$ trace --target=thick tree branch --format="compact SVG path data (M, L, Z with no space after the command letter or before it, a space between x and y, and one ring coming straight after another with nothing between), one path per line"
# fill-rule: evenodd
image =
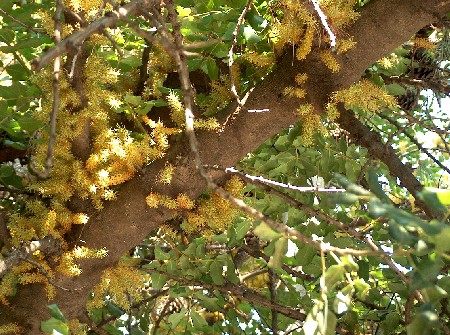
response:
M341 71L334 75L323 65L314 51L304 62L295 62L289 52L280 59L276 70L257 86L247 101L248 109L269 110L263 113L242 113L220 134L198 133L200 153L203 163L210 165L232 166L241 158L258 147L264 140L298 121L294 112L300 101L280 94L287 85L295 86L295 73L306 72L309 79L305 86L308 93L307 99L320 113L332 92L348 86L359 79L364 70L378 59L386 55L424 26L431 23L450 10L450 3L431 0L373 0L363 8L360 18L348 32L357 43L356 48L338 57L341 64ZM175 166L176 173L170 187L155 182L155 177L166 161L157 161L143 169L142 173L122 186L117 200L98 213L89 212L91 219L80 238L87 247L94 248L104 247L108 249L108 258L101 260L87 260L82 263L83 274L75 278L59 278L58 282L65 287L85 287L83 291L69 292L60 291L55 301L68 319L77 318L83 320L84 308L88 293L97 282L103 270L112 265L131 248L139 243L154 229L172 216L172 211L160 208L152 209L145 205L145 198L150 191L175 196L183 192L196 199L205 189L206 183L197 172L190 152L185 143L180 142L171 148L166 158ZM0 306L0 324L16 321L27 326L28 334L39 334L40 320L50 318L45 307L48 302L40 285L29 285L21 288L10 301L12 307ZM107 17L100 19L53 48L35 62L35 70L40 68L69 49L71 45L79 45L92 33L103 27L111 27L122 17L134 12L145 0L135 0L122 7ZM210 176L217 182L224 177L224 172L214 171ZM234 102L225 112L232 113L237 106ZM409 180L413 189L420 186L417 181ZM369 150L374 143L365 143ZM356 124L361 123L351 116Z

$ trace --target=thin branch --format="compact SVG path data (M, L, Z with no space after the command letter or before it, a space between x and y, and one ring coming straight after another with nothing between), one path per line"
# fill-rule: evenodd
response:
M51 276L45 268L39 263L27 257L22 259L22 260L31 264L38 268L38 269L46 278L50 284L64 291L72 292L75 291L80 291L84 288L78 288L72 289L66 288L56 283L51 277Z
M201 159L198 147L198 142L194 130L193 99L193 94L189 76L189 72L183 51L182 37L176 12L173 6L173 2L170 0L166 3L172 25L176 48L175 52L169 50L174 55L175 61L178 67L178 72L183 92L183 100L185 108L185 118L186 120L185 131L189 141L191 151L194 155L194 162L200 174L207 182L207 186L217 194L231 202L236 207L242 211L262 221L267 224L273 229L277 230L291 237L325 252L332 251L341 255L345 254L358 255L367 255L370 251L345 248L344 249L331 246L327 243L319 242L305 236L298 231L271 219L255 209L247 205L240 199L236 198L213 182L213 180L206 171Z
M282 305L277 303L273 303L264 296L257 292L251 289L242 287L238 285L230 283L226 283L223 285L217 285L189 279L183 276L180 276L155 269L140 268L144 271L150 273L157 273L162 274L173 280L174 280L184 285L195 286L200 286L209 290L217 290L223 293L243 298L244 299L260 306L276 310L280 313L294 319L304 321L307 315L293 308Z
M330 47L334 49L336 45L336 37L332 30L331 29L328 24L326 15L324 14L316 0L309 0L313 5L320 19L322 24L326 30L329 35L330 39Z
M33 32L37 34L40 34L45 35L47 34L43 31L39 31L26 24L15 18L11 15L5 11L1 8L0 9L0 14L1 14L6 17L7 17L12 21L26 28L28 32Z
M450 169L443 164L437 159L424 147L417 141L417 139L408 132L407 129L403 129L402 132L405 136L409 138L411 142L415 144L421 152L425 153L431 160L448 173L450 174ZM391 117L387 115L383 114L380 113L379 116L395 126L399 131L403 128L400 123Z
M3 259L0 260L0 278L4 276L6 272L10 270L14 266L25 259L32 255L34 252L38 250L51 253L57 250L59 246L59 242L55 239L51 237L46 237L40 240L33 241L20 248L15 250Z
M39 71L47 65L54 59L72 49L76 49L91 35L106 28L115 26L119 20L124 20L127 16L132 15L145 3L152 0L134 0L110 12L105 16L93 22L86 27L79 30L72 34L72 35L48 50L48 51L38 58L31 61L31 66L34 71Z
M276 276L273 270L274 269L269 268L268 272L269 274L269 283L270 299L272 303L276 303L277 292L276 287ZM271 325L272 333L275 335L279 334L278 333L278 313L277 311L272 309L272 321Z
M169 290L165 289L167 290L161 290L157 292L149 297L142 300L132 305L131 305L130 309L134 309L138 308L147 303L159 297L167 292ZM102 327L108 323L115 320L121 316L117 316L111 315L111 316L103 320L95 326L99 327Z
M231 91L235 98L238 104L238 108L242 108L243 106L236 88L235 81L238 78L234 78L234 73L232 69L234 62L234 48L237 43L237 38L240 28L243 23L246 14L250 8L254 0L249 0L241 13L239 17L234 31L233 32L232 42L228 54L228 61L229 73L231 85Z
M46 178L50 175L50 171L53 166L53 154L56 137L57 114L60 106L60 93L59 78L61 63L61 57L57 56L54 61L53 78L53 99L52 110L50 118L50 135L46 157L45 169L43 173L38 173L38 176L42 178ZM54 17L55 26L54 33L54 41L56 45L60 43L62 38L62 14L64 9L62 0L56 0L56 11Z
M261 176L255 176L248 174L244 174L233 167L225 168L225 172L233 174L237 174L241 177L245 177L246 180L250 180L252 182L258 181L265 184L277 186L288 189L293 190L300 192L322 192L331 193L346 192L346 189L328 188L310 187L306 187L296 186L289 183L287 184L275 181L265 178Z

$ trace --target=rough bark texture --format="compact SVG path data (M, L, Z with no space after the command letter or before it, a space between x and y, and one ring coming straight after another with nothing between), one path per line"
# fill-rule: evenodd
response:
M308 102L312 103L317 111L321 111L329 96L335 90L346 87L358 80L365 69L378 59L386 55L424 26L433 22L450 10L450 1L422 0L374 0L362 9L361 18L348 30L357 42L357 47L340 58L341 71L333 75L319 60L314 50L305 62L296 62L289 53L280 59L276 70L255 89L247 103L249 109L270 109L264 113L251 113L241 112L237 119L220 134L206 133L199 134L200 149L204 163L230 166L256 148L266 139L297 121L294 112L300 101L282 96L281 92L287 85L294 85L294 75L299 72L307 72L309 80L306 84ZM163 209L149 209L145 203L145 197L150 191L173 195L184 192L195 198L204 191L205 183L196 171L188 150L183 141L178 141L171 149L167 157L176 167L175 179L170 187L157 184L154 178L166 162L162 160L153 163L144 169L141 174L122 186L118 199L108 205L100 212L92 212L90 220L79 239L85 245L91 248L108 248L108 258L101 260L90 260L82 263L83 274L76 278L60 278L56 281L62 286L81 290L70 292L59 290L55 301L68 319L86 317L84 308L88 293L98 281L104 269L114 265L118 259L172 215L171 211ZM40 321L50 317L45 307L48 303L41 285L29 285L19 289L17 295L10 300L10 306L0 306L0 324L14 321L24 326L27 334L39 334ZM383 154L375 155L372 146L380 144L363 141L365 128L355 127L359 122L353 115L340 117L341 126L353 134L352 138L369 148L369 152L379 159L383 159ZM214 172L217 180L224 177L220 172ZM393 174L410 173L402 170ZM229 105L228 112L232 112L234 107Z

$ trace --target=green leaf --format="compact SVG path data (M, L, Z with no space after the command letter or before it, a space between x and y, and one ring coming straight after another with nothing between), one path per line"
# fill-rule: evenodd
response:
M265 241L269 241L279 237L283 235L282 234L273 230L269 225L264 222L262 222L254 229L254 233L261 239Z
M386 334L393 334L398 326L399 326L401 318L398 312L392 312L388 314L387 313L385 320L383 320L381 324L382 328Z
M432 328L439 325L439 318L435 311L429 304L424 304L426 305L421 306L421 311L416 314L412 322L406 326L407 334L410 335L424 335L431 334Z
M10 166L6 164L2 164L0 167L0 178L4 178L12 176L14 173L14 169Z
M202 71L206 73L210 78L212 80L217 80L219 77L219 70L217 66L216 61L212 58L206 58L202 63L200 67Z
M162 250L161 246L157 245L156 246L154 252L156 261L157 260L168 260L170 259L170 255Z
M239 242L241 240L245 237L251 226L251 225L250 221L244 220L246 221L242 221L238 222L235 228L236 238Z
M22 151L26 150L26 145L24 143L20 142L12 141L8 139L5 139L3 142L4 145L10 147L11 147L18 150L22 150Z
M210 268L210 272L209 273L215 285L223 285L225 282L225 280L223 276L223 266L221 262L215 261L211 264Z
M283 263L283 258L286 253L288 249L288 239L284 237L280 237L275 243L275 249L273 254L270 258L269 263L268 261L268 266L274 269L280 269Z
M442 288L436 285L435 285L424 288L422 291L423 296L426 301L434 303L439 301L444 298L448 296L448 293Z
M159 273L152 273L151 275L152 283L152 287L155 289L161 289L163 288L167 281L167 276L163 274Z
M22 117L17 120L21 128L31 134L32 133L37 130L43 127L44 125L44 123L31 117L30 117L24 116L26 117Z
M124 101L131 105L138 106L141 104L142 100L141 96L135 96L130 94L126 94L124 98Z
M243 35L247 42L253 44L259 42L261 39L262 38L258 36L256 32L251 26L248 25L244 27L243 31Z
M20 64L14 64L10 65L5 68L9 75L11 76L12 80L16 80L18 81L22 80L26 80L28 76L28 74L25 68Z
M380 200L387 203L391 203L390 199L382 189L378 181L379 177L372 166L368 169L368 176L367 178L370 189Z
M386 85L385 88L389 94L396 96L398 96L402 95L406 93L406 89L398 84L397 83L393 83L393 84Z
M54 332L53 333L54 330L64 335L69 335L69 329L68 325L64 322L60 320L53 317L48 320L44 321L41 321L41 329L43 332L53 334Z
M50 304L52 305L48 305L47 307L51 316L58 320L65 322L67 321L63 314L56 304Z
M117 306L109 301L106 304L107 309L110 314L116 317L119 317L125 313L123 310L122 310Z
M325 275L325 284L328 290L329 291L330 291L338 284L342 281L344 280L345 270L344 266L340 265L332 265L326 270Z
M185 17L190 15L191 13L191 9L187 7L187 8L179 6L176 7L176 11L177 11L179 16L181 17Z
M182 308L180 311L180 312L169 315L168 320L171 324L172 329L176 328L176 326L180 323L183 318L186 318L187 314L187 310L186 308Z
M370 266L368 261L364 260L360 260L357 262L358 266L358 276L361 278L365 280L369 280Z
M204 318L198 313L194 311L191 311L190 314L191 319L194 327L199 330L203 329L203 328L208 326L208 324Z

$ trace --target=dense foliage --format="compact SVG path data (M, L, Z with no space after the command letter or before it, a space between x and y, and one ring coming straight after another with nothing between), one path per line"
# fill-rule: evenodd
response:
M24 1L2 0L0 4L0 190L1 194L0 255L0 334L36 332L36 324L43 333L90 334L450 334L450 229L449 222L450 190L450 119L448 114L450 37L448 15L426 26L355 77L361 79L344 87L332 83L333 74L339 75L347 55L360 46L348 32L361 16L382 0L297 1L293 0L127 1L44 0ZM259 147L231 167L221 165L230 160L210 161L201 144L215 143L231 129L252 132L242 115L274 113L264 105L264 96L256 89L292 63L292 80L275 89L280 102L296 101L289 128L259 143L248 144L248 148ZM124 212L134 211L121 197L121 192L139 177L148 184L139 200L157 220L145 230L147 238L137 245L123 241L129 253L116 255L115 248L84 238L85 230L93 229L115 207ZM18 303L21 296L38 298L43 286L48 313L35 308L36 321L22 319L27 309ZM102 264L89 286L77 287L75 278L92 275L94 264ZM328 75L318 80L306 65L311 58ZM245 102L257 93L261 105L248 107ZM124 231L137 223L121 217ZM312 98L316 89L327 95L323 101ZM202 181L179 191L177 185ZM114 235L107 227L100 235ZM246 146L239 137L235 146Z

